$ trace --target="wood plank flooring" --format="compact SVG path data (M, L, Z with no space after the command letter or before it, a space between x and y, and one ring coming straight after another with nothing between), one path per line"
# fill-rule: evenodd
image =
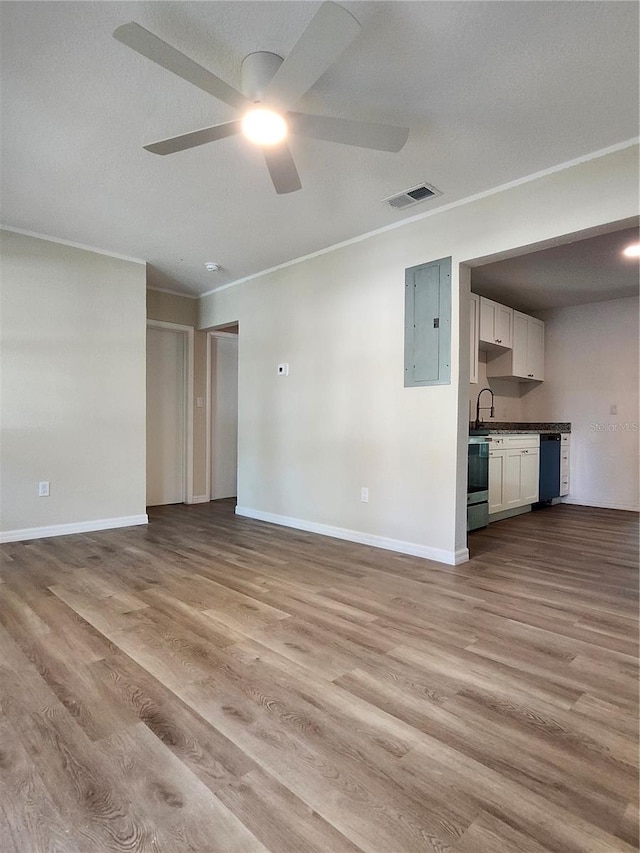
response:
M0 575L0 850L4 853L147 851L155 853L307 853L621 853L638 849L638 551L636 514L563 505L504 521L470 535L471 562L453 567L238 518L230 500L204 505L152 509L150 526L3 545Z

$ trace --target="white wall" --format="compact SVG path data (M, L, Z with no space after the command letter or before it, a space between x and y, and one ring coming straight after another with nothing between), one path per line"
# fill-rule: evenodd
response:
M571 421L572 427L570 462L570 493L568 499L572 503L632 510L640 510L638 469L639 463L639 403L638 338L639 298L627 298L571 307L547 312L542 316L545 321L545 381L523 398L525 420ZM611 405L617 406L617 414L610 414Z
M483 388L490 387L494 394L495 421L523 421L523 405L521 395L527 392L527 387L522 383L492 378L487 378L487 353L482 350L479 354L478 369L478 384L469 384L469 420L473 421L475 419L478 394ZM490 405L490 394L483 394L481 418L486 421L491 421L490 414L484 407Z
M146 293L147 318L160 321L195 327L197 319L197 299L163 291L148 289Z
M466 556L466 441L468 425L468 306L469 270L459 264L637 214L638 154L635 146L531 181L490 196L422 218L212 294L200 301L199 329L240 321L238 503L242 512L449 561ZM452 255L452 385L407 389L403 388L404 268ZM275 368L280 361L290 362L290 376L278 377ZM370 488L370 503L360 503L360 486Z
M448 508L449 517L454 514L456 469L450 453L457 433L457 386L403 389L403 359L404 249L401 241L389 255L385 246L374 246L364 255L359 244L226 291L215 298L215 313L207 313L213 299L206 298L203 325L216 325L218 315L226 321L240 319L238 504L241 511L275 520L290 519L432 547L442 559L454 552L453 526L443 532L424 510L425 488ZM427 255L413 248L413 264L435 256L430 249ZM369 487L370 503L360 503L360 486ZM276 375L279 362L289 362L289 376ZM455 328L453 371L457 370L458 333ZM429 442L440 444L443 452L434 452ZM427 531L422 543L417 531Z
M40 239L2 231L0 246L2 280L1 307L1 483L0 526L3 540L66 532L65 524L86 529L145 521L145 266ZM46 498L37 497L37 483L49 479L52 493Z

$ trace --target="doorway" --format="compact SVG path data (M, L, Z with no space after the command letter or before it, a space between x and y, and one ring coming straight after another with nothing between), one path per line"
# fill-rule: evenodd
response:
M554 463L554 494L547 498L571 504L638 511L637 438L623 426L636 423L638 409L637 264L630 264L624 250L638 241L637 219L627 219L564 235L543 242L468 261L460 265L461 305L466 287L472 291L466 303L472 305L475 294L481 320L484 301L489 321L483 335L482 322L467 324L461 310L461 324L470 329L471 357L461 365L470 364L469 397L462 368L460 374L460 459L468 439L466 415L470 404L469 421L473 421L479 390L488 386L493 393L497 424L507 424L511 432L537 432L535 425L568 425L549 431L565 433L558 463ZM530 448L492 446L489 479L489 521L497 521L510 509L523 509L538 502L540 472L538 451L521 458ZM496 332L496 344L507 338L506 352L497 352L488 333L498 310L513 312L509 333ZM512 488L519 497L517 502L505 496ZM526 476L520 463L528 461ZM457 511L463 512L462 498Z
M146 502L148 506L155 506L188 502L190 498L191 484L189 457L191 444L190 405L191 362L193 350L192 329L174 324L150 321L147 326L146 409L146 481L147 487Z
M209 363L210 371L210 399L211 403L210 420L210 499L215 500L237 496L238 438L238 330L236 325L235 330L215 331L209 333L210 353Z

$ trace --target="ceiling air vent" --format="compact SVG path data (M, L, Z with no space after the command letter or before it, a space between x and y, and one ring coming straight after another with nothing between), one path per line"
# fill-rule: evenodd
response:
M392 207L396 209L403 209L433 197L442 195L441 191L428 184L424 183L406 190L399 194L383 199L383 202L387 203Z

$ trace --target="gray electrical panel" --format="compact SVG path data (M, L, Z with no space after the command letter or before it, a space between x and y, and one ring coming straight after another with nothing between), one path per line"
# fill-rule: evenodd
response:
M405 350L404 387L444 384L450 384L451 360L451 258L447 257L406 269L405 274Z

